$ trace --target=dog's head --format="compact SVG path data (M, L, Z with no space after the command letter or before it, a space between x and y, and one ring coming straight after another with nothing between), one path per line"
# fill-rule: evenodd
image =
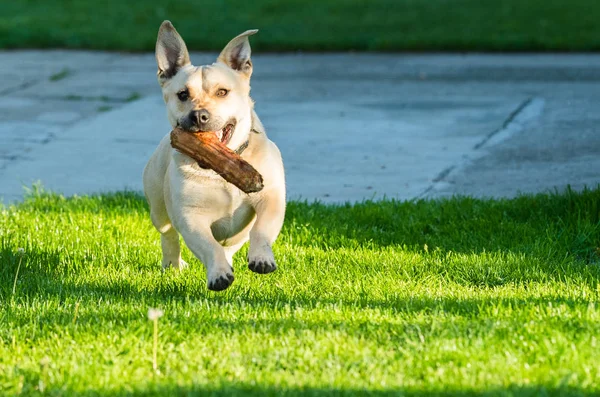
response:
M214 64L196 67L191 64L187 48L181 37L169 21L164 21L159 30L156 46L156 58L158 66L158 79L167 108L169 121L173 127L177 126L189 131L214 131L229 148L236 148L246 141L250 132L253 103L250 97L250 79L252 72L251 51L248 36L255 34L258 30L249 30L232 39L223 50Z

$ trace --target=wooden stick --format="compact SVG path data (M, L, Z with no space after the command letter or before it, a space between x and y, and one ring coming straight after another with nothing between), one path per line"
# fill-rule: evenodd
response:
M172 131L170 136L172 147L197 161L200 166L204 168L209 168L215 171L227 181L231 183L246 193L258 192L264 188L262 175L255 168L226 146L221 142L214 132L199 132L195 133L189 132L177 128Z

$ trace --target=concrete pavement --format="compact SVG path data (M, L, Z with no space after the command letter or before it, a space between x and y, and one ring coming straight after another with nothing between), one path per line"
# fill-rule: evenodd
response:
M386 55L382 54L284 55L255 55L252 96L270 137L280 146L286 166L289 198L331 202L360 201L365 199L439 197L457 194L499 197L564 188L569 183L575 190L600 183L600 135L597 112L600 95L600 55ZM155 62L152 54L135 55L114 53L57 51L0 52L0 147L0 196L5 203L22 199L23 187L39 180L46 188L69 195L128 189L141 191L141 173L146 160L169 128L155 76ZM211 63L217 54L191 54L194 64Z

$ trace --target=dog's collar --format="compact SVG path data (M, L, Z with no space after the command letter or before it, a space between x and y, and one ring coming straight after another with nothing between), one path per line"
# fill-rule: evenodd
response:
M236 154L241 155L244 150L249 146L249 143L250 139L248 139L234 151ZM260 131L259 131L255 129L251 129L251 132L256 134L260 134Z
M248 139L234 151L236 154L241 155L244 150L249 146L249 139Z

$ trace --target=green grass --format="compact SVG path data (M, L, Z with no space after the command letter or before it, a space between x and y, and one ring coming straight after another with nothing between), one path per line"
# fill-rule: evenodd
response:
M170 18L193 50L220 50L231 38L247 29L258 28L262 32L251 39L254 48L261 51L329 50L386 51L421 50L464 51L522 51L526 50L595 51L600 49L600 3L596 0L436 0L257 0L253 1L207 0L200 2L192 0L107 0L100 3L89 0L21 0L4 2L0 8L0 48L46 48L51 47L141 51L153 51L159 23Z
M4 395L147 395L288 395L353 394L430 396L435 395L591 395L600 393L600 312L598 307L600 291L600 189L521 197L511 200L485 201L467 198L433 201L364 203L355 205L331 206L290 202L284 228L274 249L280 270L268 276L251 273L245 261L246 248L235 256L236 282L223 293L208 292L203 267L186 249L182 256L192 265L184 273L160 272L160 238L151 225L144 200L135 194L123 193L86 198L65 198L35 191L24 203L0 210L0 392ZM164 315L159 321L158 374L152 370L153 324L147 318L148 308L162 308ZM11 291L17 274L16 292Z

